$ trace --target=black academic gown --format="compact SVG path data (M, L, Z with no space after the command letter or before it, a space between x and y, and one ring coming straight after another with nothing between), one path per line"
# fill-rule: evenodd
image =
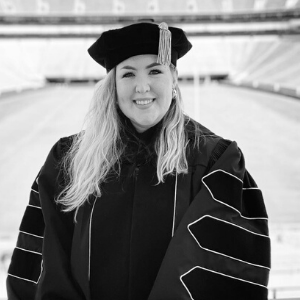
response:
M120 175L116 175L113 171L102 185L102 197L94 200L91 218L91 238L90 288L92 299L147 299L172 236L172 229L174 209L175 176L169 176L164 183L157 185L156 166L156 158L153 147L155 138L160 128L160 123L140 135L132 127L126 132L127 144L121 163Z
M78 210L77 223L73 222L73 213L63 213L53 200L60 188L58 162L70 145L70 138L64 138L54 145L32 189L30 201L21 224L17 246L14 251L7 281L9 299L102 299L165 300L184 299L215 300L224 299L266 300L270 263L270 240L268 236L267 216L261 192L245 168L243 156L236 143L224 140L202 127L204 136L198 149L193 147L193 126L188 122L186 128L190 138L188 153L189 173L184 175L168 176L165 183L156 185L155 158L152 151L140 152L140 146L145 142L149 144L147 137L140 143L130 137L131 144L129 153L122 161L122 171L119 178L114 177L103 185L103 198L92 197Z

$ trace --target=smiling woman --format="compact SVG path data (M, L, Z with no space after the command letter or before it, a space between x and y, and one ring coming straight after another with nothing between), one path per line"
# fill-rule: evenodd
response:
M118 104L123 113L128 117L138 132L142 132L157 124L169 110L172 99L172 90L174 90L177 84L177 78L176 73L171 71L171 67L156 63L157 59L157 55L147 55L145 54L132 57L120 63L116 69L116 83Z
M86 130L72 136L60 139L53 147L33 184L30 200L20 227L20 233L8 272L7 289L9 299L62 299L145 300L204 299L217 300L222 299L267 300L267 287L270 268L270 240L268 236L268 220L261 191L245 168L244 157L236 143L223 139L184 114L180 91L178 86L176 62L193 47L181 29L161 24L143 22L104 32L88 50L92 58L107 70L107 76L97 84L89 112L86 118Z

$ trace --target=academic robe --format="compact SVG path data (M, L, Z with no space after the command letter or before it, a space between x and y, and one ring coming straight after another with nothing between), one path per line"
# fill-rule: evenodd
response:
M201 125L203 137L198 148L193 146L193 126L187 121L186 128L190 141L187 151L189 170L187 174L169 175L165 183L159 185L163 196L168 185L166 195L171 195L172 199L168 199L169 206L167 216L168 221L160 220L163 216L158 216L157 222L151 221L156 231L161 227L161 247L152 267L148 265L144 272L153 272L151 286L142 288L147 289L147 298L137 298L139 287L135 287L120 299L144 300L218 300L223 299L266 300L268 292L267 287L270 268L270 240L268 234L268 219L261 191L245 168L244 157L237 144L215 135ZM59 162L70 146L72 138L63 138L54 145L32 187L30 201L23 218L17 243L8 272L7 289L9 299L81 299L113 299L115 298L96 297L91 288L97 289L93 274L103 280L101 272L93 271L97 262L97 252L102 248L93 248L101 231L95 229L94 223L105 227L105 223L97 223L93 218L100 200L92 196L79 210L74 224L74 213L64 213L61 206L54 202L55 197L61 189L62 182ZM140 234L143 239L141 246L133 242L129 245L132 252L128 254L128 262L131 273L129 280L143 285L143 278L150 278L142 274L140 264L143 260L137 258L142 254L140 248L146 250L154 243L151 236ZM152 161L148 159L136 168L140 156L132 153L131 159L124 162L132 171L130 175L136 178L156 176ZM135 196L131 197L137 201L156 191L145 184L135 184ZM134 218L134 210L143 206L134 201L131 207L134 223L142 210ZM130 241L136 239L134 233L140 227L136 226L134 231L129 227ZM145 226L140 230L152 234L149 228ZM169 242L166 232L165 225L170 233ZM117 252L116 259L121 262L121 256ZM114 269L119 264L112 262ZM127 269L120 267L120 273ZM135 177L137 169L140 177ZM118 290L118 280L114 288ZM139 221L143 225L143 217ZM125 288L132 286L128 284Z

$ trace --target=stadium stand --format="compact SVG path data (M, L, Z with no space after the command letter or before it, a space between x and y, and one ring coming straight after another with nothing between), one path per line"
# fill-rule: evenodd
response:
M271 9L269 10L278 9L284 9L285 7L285 5L286 1L284 0L275 0L271 1L267 1L266 4L265 9Z
M106 1L102 0L98 1L96 0L92 0L90 1L85 1L86 5L86 13L101 14L111 14L112 12L112 2L114 1Z
M238 69L231 77L231 82L240 85L248 85L255 88L259 88L300 98L300 91L299 87L300 81L299 77L300 65L299 59L298 59L300 51L300 39L297 37L279 37L274 40L266 42L259 42L247 56L247 61L240 65Z
M268 37L262 29L261 36L253 36L252 31L240 33L233 32L229 33L238 36L230 38L222 26L223 30L222 37L213 38L219 34L208 31L208 26L188 32L191 36L205 35L209 38L193 39L194 47L190 56L181 63L181 76L192 79L195 75L208 78L220 75L229 77L227 83L263 89L283 93L288 90L287 94L298 97L299 91L299 82L297 74L300 62L296 59L299 51L299 38L295 35L289 37L284 34L284 26L292 26L297 34L299 15L294 22L289 22L282 25L278 32ZM194 16L200 16L206 22L213 23L216 16L221 24L225 22L234 23L238 20L243 28L243 20L239 18L239 13L245 13L245 19L252 27L251 14L256 14L253 20L263 21L265 17L279 23L285 18L293 17L293 13L299 11L300 5L300 0L188 0L166 1L150 0L117 0L113 1L97 0L31 0L26 1L12 0L0 0L0 16L34 16L25 28L29 28L35 16L45 17L50 16L64 17L73 15L75 19L69 19L68 22L81 22L77 16L99 16L99 21L103 17L127 16L126 22L130 21L130 16L137 18L141 14L152 16L154 14L158 16L163 15L169 16L170 21L181 15L186 23ZM91 34L84 37L86 30L78 35L78 40L68 38L67 42L58 39L54 36L67 37L71 27L74 38L77 32L72 25L63 29L57 22L56 27L52 27L51 40L47 36L46 26L40 26L45 29L44 39L40 38L38 44L39 51L30 52L25 61L29 71L33 74L31 78L19 74L9 75L13 70L6 70L4 65L2 72L4 77L0 88L2 92L10 90L19 85L21 77L23 81L22 86L39 86L48 79L59 78L68 80L97 80L104 75L103 70L99 70L89 61L85 51L91 38L101 34L101 28L97 31L91 29ZM31 34L25 33L18 36L19 44L26 48L25 44L32 44L27 38L41 37L39 32ZM9 51L7 59L12 60L25 53L20 50ZM37 67L38 71L30 69L33 65ZM289 17L280 14L287 11ZM3 18L4 26L9 18ZM242 39L237 35L242 35L247 38ZM197 66L197 71L189 66ZM227 18L219 18L227 14ZM56 22L55 18L48 21ZM268 16L269 12L276 12ZM6 37L11 37L9 32ZM199 24L199 18L195 24ZM275 26L273 22L269 26Z
M142 1L136 0L116 0L112 1L98 0L31 0L24 1L14 0L0 0L0 13L37 14L69 14L70 12L77 13L107 14L118 13L131 14L129 13L137 14L146 12L163 14L170 13L181 13L196 12L213 14L233 12L237 12L272 11L299 8L300 6L299 0L214 0L176 0L178 1L168 0L161 1L155 0L146 0Z
M39 49L30 42L23 43L20 41L5 40L7 41L1 41L1 45L0 66L1 64L0 72L1 84L0 93L13 91L15 90L19 92L25 89L32 88L38 88L44 86L45 81L43 75L38 67L38 61L41 57L38 55Z

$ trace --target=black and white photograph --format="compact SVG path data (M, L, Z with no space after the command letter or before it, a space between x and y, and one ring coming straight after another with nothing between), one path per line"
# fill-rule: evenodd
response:
M0 300L300 300L300 0L0 0Z

